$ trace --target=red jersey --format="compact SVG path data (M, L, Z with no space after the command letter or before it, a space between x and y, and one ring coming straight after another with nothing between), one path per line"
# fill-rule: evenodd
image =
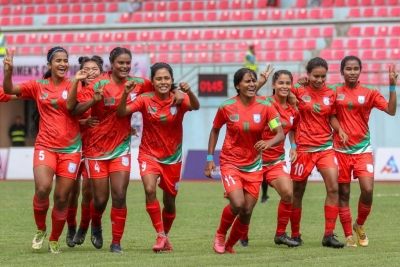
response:
M7 102L11 99L11 95L5 94L3 89L4 88L0 87L0 102Z
M334 149L339 152L349 154L358 154L366 152L372 152L368 122L371 111L374 107L382 111L386 109L388 105L388 103L379 91L375 87L359 83L356 88L352 89L343 84L335 84L337 95L336 103L337 111L337 117L341 126L346 134L348 135L348 142L344 144L341 142L338 133L334 132Z
M333 89L328 87L325 85L319 90L315 90L309 86L305 87L297 84L292 89L292 93L297 97L298 101L299 118L296 130L295 139L297 146L297 151L302 152L314 152L332 149L333 145L332 138L332 131L329 120L330 116L337 113L335 104L336 98L336 93Z
M283 127L285 138L289 131L294 129L294 121L297 117L298 113L297 109L289 104L288 103L286 109L279 103L275 95L272 96L268 97L265 100L270 102L277 110L277 117L281 123L282 127ZM270 148L264 151L262 158L263 162L263 166L271 166L281 162L285 160L285 155L284 142L282 142L278 145ZM262 140L271 140L275 135L275 133L267 127L266 128L262 135Z
M238 95L227 100L221 104L218 110L213 123L213 128L220 129L226 123L227 127L226 134L220 156L220 165L231 166L245 172L254 172L262 169L262 158L260 152L253 147L258 141L262 140L262 133L268 124L271 130L281 125L277 116L277 111L270 102L259 96L255 97L253 102L248 106L244 106L240 101Z
M142 154L150 156L155 160L163 164L175 164L181 162L182 158L182 150L183 128L182 124L184 115L189 109L189 98L185 93L183 103L178 106L171 106L171 100L174 94L170 93L170 98L162 100L153 92L144 94L137 97L136 100L128 105L132 112L141 112L143 119L143 130L141 142L139 149L139 159Z
M76 118L72 116L66 106L66 102L68 94L72 86L74 79L65 79L61 84L56 87L52 84L51 78L46 79L32 80L28 82L20 84L21 92L20 97L23 99L32 99L36 101L40 117L39 126L39 130L35 145L35 149L46 149L61 153L73 153L81 151L81 139L78 122Z
M153 87L151 81L147 79L136 77L132 77L128 76L123 83L119 86L114 83L110 77L111 72L99 77L88 86L78 98L82 101L88 101L92 99L94 93L100 86L105 85L103 93L104 99L95 104L91 109L91 115L95 117L99 120L99 124L92 128L88 128L85 133L89 137L85 140L84 151L84 156L89 159L106 160L116 158L125 155L130 154L130 143L131 137L130 133L131 129L130 122L131 116L118 117L116 111L123 92L125 83L132 80L136 81L136 86L129 96L127 101L128 104L135 100L137 95L147 92L153 91Z

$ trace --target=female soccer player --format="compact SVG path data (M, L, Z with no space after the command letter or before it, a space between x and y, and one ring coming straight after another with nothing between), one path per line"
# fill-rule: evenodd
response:
M85 167L82 159L79 170L78 175L68 201L68 210L67 221L68 229L66 237L66 242L69 247L73 247L77 244L79 245L83 244L90 222L90 202L92 199L92 191ZM103 59L96 55L90 58L88 57L79 57L80 70L83 70L90 75L82 81L82 90L97 78L100 76L103 71ZM86 131L87 128L97 126L98 122L97 118L90 116L90 110L81 116L79 121L83 147L85 149ZM81 175L84 179L82 181L82 191L81 214L81 222L78 231L76 231L77 222L76 221L76 217L78 205L78 200L80 192L80 179Z
M279 245L284 244L290 247L297 246L301 244L287 236L286 231L286 227L289 222L293 198L293 188L289 170L286 165L285 158L284 141L277 146L271 148L263 152L262 158L263 162L263 180L267 182L277 191L281 198L278 208L277 227L274 242ZM285 137L289 132L289 139L293 145L289 153L290 161L294 162L297 157L296 147L294 143L294 137L293 133L294 127L294 121L298 113L295 107L292 107L287 101L293 82L292 74L289 71L281 70L274 73L272 77L272 84L274 95L265 100L275 107L279 114L279 121L281 122ZM275 133L267 128L262 135L262 140L269 140L273 138ZM248 246L248 230L242 236L239 243L243 246Z
M54 197L54 204L52 212L52 229L49 241L49 249L51 253L60 253L60 246L58 240L64 227L67 216L67 201L76 177L81 156L81 141L78 122L66 108L66 100L72 85L72 80L65 78L69 65L67 51L61 47L54 47L47 52L47 64L49 69L41 80L34 80L14 86L12 82L13 60L13 54L8 52L4 60L5 74L3 84L5 93L17 95L24 99L35 99L40 115L39 130L35 145L33 168L35 184L35 194L33 200L34 216L38 230L32 242L32 249L41 249L46 235L46 217L49 206L49 196L52 189L53 178L56 174Z
M337 248L342 248L344 244L335 239L334 230L339 211L338 186L337 175L338 177L337 159L335 157L335 153L332 148L332 134L331 125L339 134L341 141L346 141L347 137L340 126L335 116L336 112L335 103L336 99L336 95L335 91L325 85L326 76L328 69L328 64L324 59L317 57L309 61L306 68L310 83L309 86L304 87L297 85L292 89L292 93L298 98L299 120L296 129L295 139L297 148L298 158L291 164L291 177L293 181L293 201L291 217L292 238L301 244L303 243L300 233L300 226L302 207L302 201L308 178L312 170L316 165L324 180L327 194L324 207L325 217L325 232L322 241L322 246Z
M252 211L257 202L259 190L262 180L262 157L261 152L284 141L284 133L277 116L277 110L273 107L264 98L256 96L257 80L256 74L253 70L242 68L237 71L234 76L234 86L237 91L238 95L222 103L217 112L211 131L209 140L207 162L204 174L211 179L216 167L213 158L215 148L221 127L226 123L227 127L226 134L220 157L221 174L226 195L230 202L223 210L220 225L216 233L214 241L214 250L221 254L226 252L235 253L233 246L247 229L249 224ZM263 131L268 124L275 135L270 141L261 141ZM225 243L225 237L228 230L233 223L230 235ZM268 78L270 71L265 77Z
M126 100L129 94L135 87L134 82L125 83L125 90L119 103L117 111L118 116L123 117L139 111L143 114L143 135L139 149L138 161L146 197L146 209L149 214L153 225L157 233L156 243L152 248L154 252L163 251L173 251L172 246L168 239L168 235L176 215L175 199L178 192L182 160L182 150L183 128L182 124L185 112L193 110L198 110L200 106L198 99L193 93L187 83L183 82L179 83L179 89L186 93L183 103L180 106L174 107L169 106L173 96L170 90L178 87L174 83L173 70L167 63L156 63L151 68L151 80L156 91L138 96L136 100L127 105ZM160 205L156 195L156 189L157 181L160 176L159 186L163 191L163 203L164 207L161 213Z
M129 76L132 58L130 50L116 46L110 53L111 71L92 82L78 98L79 103L69 107L74 115L81 115L91 108L91 115L98 119L99 123L96 127L87 129L87 139L84 150L85 163L91 183L93 195L93 200L90 205L92 219L91 238L92 244L99 249L103 246L103 242L101 222L102 215L106 207L111 189L112 207L111 211L112 231L112 241L109 250L114 253L123 253L120 243L124 230L127 213L126 200L126 193L129 182L130 168L130 137L131 129L129 116L121 118L116 115L117 104L121 99L125 84L130 81L135 81L135 88L129 95L128 104L136 99L137 95L154 90L151 81L147 79ZM71 99L76 101L77 84L75 80L74 86L70 95ZM87 78L87 73L81 71L76 74L76 80L81 80ZM97 103L90 99L97 94L102 95L103 100Z
M392 116L395 115L397 106L396 85L398 74L395 69L395 65L389 66L389 80L390 84L389 89L390 94L388 103L379 91L373 86L362 84L358 81L362 68L361 60L357 57L353 56L346 56L341 63L341 74L346 82L336 88L337 94L336 104L337 108L337 118L344 131L349 134L348 142L342 144L340 137L336 131L334 133L334 147L339 165L339 215L347 241L347 246L356 247L357 245L352 236L352 220L349 205L351 175L354 179L358 178L361 191L358 204L358 216L353 226L360 246L367 246L369 242L364 225L371 209L373 198L374 174L374 168L372 151L368 123L370 114L372 109L376 108Z

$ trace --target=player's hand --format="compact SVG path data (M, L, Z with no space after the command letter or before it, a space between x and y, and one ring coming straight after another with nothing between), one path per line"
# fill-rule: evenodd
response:
M104 92L104 86L106 85L102 85L94 92L93 99L95 103L96 103L102 100L104 96L103 94Z
M88 119L87 117L85 124L86 122L86 125L93 128L94 127L99 124L99 120L97 120L97 117L89 117Z
M135 127L131 127L131 131L130 132L132 136L134 136L139 137L139 136Z
M308 86L309 82L309 78L307 77L301 77L297 80L297 84L298 83L304 87Z
M259 151L263 151L269 149L271 147L270 143L262 140L261 140L257 142L254 147L255 147L255 149Z
M127 95L128 94L135 88L136 84L136 82L134 81L129 81L125 83L124 87L124 91Z
M180 82L182 83L179 83L179 88L177 89L179 89L185 93L187 94L191 92L191 89L188 83L184 82Z
M89 73L85 70L79 70L75 75L75 80L79 80L80 81L86 79L89 75Z
M298 102L297 98L294 94L290 92L288 96L288 100L289 104L293 105L291 106L296 106Z
M179 87L175 92L172 98L171 105L172 106L177 106L181 105L184 99L184 96L182 92L180 92Z
M7 72L12 72L13 68L13 61L14 51L12 51L10 52L7 48L6 51L6 55L3 60L4 67L4 71Z
M395 86L397 82L398 74L396 71L396 64L394 63L393 65L389 65L389 78L390 84L391 86Z
M215 174L216 172L216 167L214 161L207 161L206 165L205 172L204 171L205 176L212 179L212 174Z
M269 63L266 68L266 70L262 71L260 74L260 82L265 83L266 83L270 75L274 70L275 68L271 66L270 65Z
M298 156L296 149L292 148L291 147L289 154L290 163L291 161L292 163L296 161Z
M341 129L340 128L338 133L341 140L344 144L348 141L348 135Z

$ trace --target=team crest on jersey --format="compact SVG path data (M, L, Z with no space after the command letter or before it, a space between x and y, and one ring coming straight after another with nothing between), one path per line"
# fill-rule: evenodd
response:
M157 108L156 107L148 106L148 113L152 114L156 114L157 112Z
M171 115L175 115L177 112L177 107L176 106L172 106L171 108L170 106L170 111Z
M293 125L294 119L294 117L292 116L289 117L290 123L292 125Z
M131 93L130 95L130 99L132 102L136 99L137 95L136 93Z
M234 122L238 122L239 120L239 114L231 114L230 117L230 121Z
M340 100L338 101L343 100L345 99L345 95L343 94L338 94L337 96L337 100Z
M311 97L309 96L303 96L302 99L304 102L311 102Z
M104 98L104 102L105 106L111 106L115 105L115 99L114 97L110 97L108 98Z
M367 170L368 172L373 173L374 172L374 168L372 164L366 164Z
M62 94L62 97L65 101L67 98L68 94L67 90L64 90Z
M365 96L358 96L358 103L360 104L364 104L365 102Z
M330 100L329 97L323 97L323 101L324 105L329 105L330 104Z
M40 98L41 100L49 98L48 97L48 93L41 93Z
M75 163L70 162L68 166L68 171L71 173L75 173L76 171L77 164Z
M129 158L127 157L123 157L121 158L122 160L122 165L125 166L129 166Z
M259 114L253 114L253 119L255 123L260 123L261 119L261 115Z

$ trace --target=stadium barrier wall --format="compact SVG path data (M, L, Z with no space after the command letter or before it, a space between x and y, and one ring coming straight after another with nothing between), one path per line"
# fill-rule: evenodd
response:
M400 168L399 170L400 164L400 148L378 148L374 154L375 162L375 180L390 181L400 181Z

